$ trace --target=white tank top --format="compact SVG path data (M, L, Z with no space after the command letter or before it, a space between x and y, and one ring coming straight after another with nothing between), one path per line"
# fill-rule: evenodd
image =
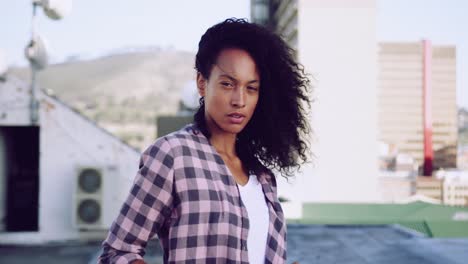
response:
M247 210L249 222L249 231L247 241L247 246L249 262L251 264L264 264L269 223L269 213L262 187L255 175L250 175L249 179L246 185L243 186L238 184L241 199Z

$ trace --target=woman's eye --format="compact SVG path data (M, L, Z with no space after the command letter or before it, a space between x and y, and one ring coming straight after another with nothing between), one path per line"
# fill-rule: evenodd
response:
M248 90L252 91L256 91L259 89L256 87L248 86L250 87L247 87Z
M232 83L226 82L221 82L221 85L228 87L232 87Z

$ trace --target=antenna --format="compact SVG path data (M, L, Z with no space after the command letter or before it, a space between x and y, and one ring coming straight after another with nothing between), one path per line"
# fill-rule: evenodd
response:
M35 35L28 45L25 50L25 55L26 57L29 61L32 67L36 70L40 70L44 69L47 65L48 63L47 46L45 41L41 36L37 35Z
M32 124L37 124L39 119L38 109L39 111L39 102L37 98L37 84L36 75L38 70L44 69L47 65L48 59L45 41L36 33L36 13L38 7L42 7L46 15L50 18L56 20L60 19L67 15L71 10L72 3L71 0L32 0L33 10L31 24L31 39L25 50L25 55L30 63L31 73L31 100L30 104L31 114L30 118Z
M58 20L61 19L70 13L72 6L72 1L70 0L33 0L33 4L37 5L42 6L43 9L45 14L50 18L54 20Z

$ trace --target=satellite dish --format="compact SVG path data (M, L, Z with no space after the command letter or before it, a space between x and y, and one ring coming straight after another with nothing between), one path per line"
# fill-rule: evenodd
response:
M198 108L199 102L199 97L197 89L196 82L193 80L186 83L182 90L182 95L181 97L182 103L187 109L194 110Z
M46 15L50 18L56 20L60 19L64 17L70 13L72 6L72 1L70 0L40 0L40 4L43 8Z
M30 62L33 68L37 70L41 70L47 66L48 62L47 50L45 41L38 35L36 35L30 42L26 48L25 51L25 55L26 57Z
M1 48L0 50L0 77L5 76L6 74L7 68L8 70L8 65L6 56L3 50Z

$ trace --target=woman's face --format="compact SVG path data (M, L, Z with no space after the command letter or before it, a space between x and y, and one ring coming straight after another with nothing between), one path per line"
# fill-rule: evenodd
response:
M212 67L209 79L206 79L199 73L197 77L197 84L200 95L205 97L205 119L209 129L212 134L221 133L239 134L251 118L256 107L259 97L260 79L255 62L249 54L244 50L233 48L221 50L218 56L216 63Z

